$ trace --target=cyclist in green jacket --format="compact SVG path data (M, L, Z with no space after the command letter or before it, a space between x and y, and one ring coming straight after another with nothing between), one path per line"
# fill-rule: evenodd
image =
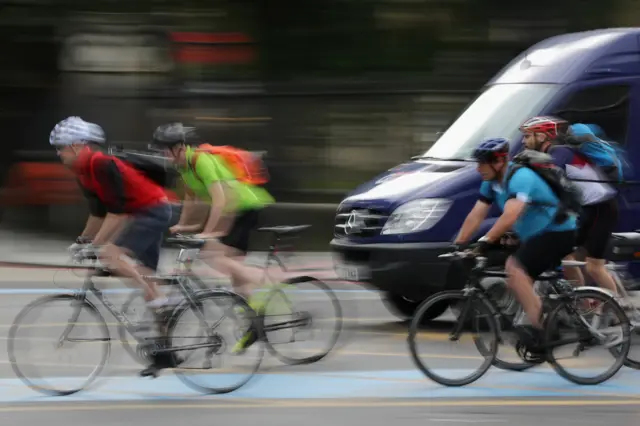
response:
M249 268L237 257L246 255L251 231L258 227L260 213L267 206L274 203L274 199L264 188L241 182L234 175L222 157L203 152L199 153L194 166L192 167L195 150L186 144L187 135L194 130L179 123L170 123L157 127L153 136L153 145L162 148L169 159L174 162L186 186L186 193L182 212L178 224L170 228L171 233L201 232L195 238L209 239L199 255L209 266L222 273L230 276L234 290L247 299L252 309L259 310L262 306L262 301L253 293L260 280L259 271ZM186 223L197 199L210 203L209 214L204 224L188 225ZM236 345L234 352L241 352L255 342L256 333L249 329L246 334ZM217 231L224 216L232 216L232 223L226 232Z

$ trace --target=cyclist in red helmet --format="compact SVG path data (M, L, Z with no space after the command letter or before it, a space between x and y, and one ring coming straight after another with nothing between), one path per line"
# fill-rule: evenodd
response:
M549 154L556 165L564 169L568 178L576 180L575 184L581 189L583 210L579 222L576 245L586 253L586 272L602 287L617 293L615 282L605 268L605 254L609 239L618 221L618 208L615 189L611 185L601 182L607 180L600 170L585 157L561 141L568 135L569 123L561 118L549 116L531 117L521 125L520 129L524 136L524 143L527 148ZM567 278L577 281L580 285L584 285L584 278L579 268L565 268ZM566 259L574 259L578 253L574 253Z

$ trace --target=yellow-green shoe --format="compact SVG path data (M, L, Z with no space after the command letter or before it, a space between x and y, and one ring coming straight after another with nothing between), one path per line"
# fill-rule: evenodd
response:
M249 306L259 315L263 315L267 303L270 299L272 291L285 288L290 285L281 283L279 284L265 286L262 291L255 291L248 299ZM234 354L241 354L248 348L257 341L257 334L251 325L247 331L235 344L231 351ZM276 300L276 305L281 305L277 302Z
M257 341L257 335L254 331L252 326L237 342L232 349L231 352L236 355L241 354L252 345Z

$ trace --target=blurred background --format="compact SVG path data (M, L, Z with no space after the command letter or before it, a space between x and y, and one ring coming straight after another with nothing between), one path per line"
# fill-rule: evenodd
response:
M253 150L266 150L272 179L268 187L281 204L278 221L286 223L301 216L319 226L310 247L323 251L331 238L335 206L349 190L382 171L425 151L495 72L531 44L556 34L613 26L635 26L640 22L640 3L631 0L514 2L506 0L161 0L109 1L14 0L0 2L0 122L4 151L0 159L2 227L19 227L75 235L84 227L86 208L76 185L48 145L48 135L55 123L72 114L102 124L111 143L144 150L156 125L176 119L197 126L204 140L214 144L230 144Z

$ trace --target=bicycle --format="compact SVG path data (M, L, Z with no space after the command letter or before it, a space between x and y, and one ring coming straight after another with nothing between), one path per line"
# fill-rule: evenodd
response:
M615 282L618 294L617 299L624 302L626 312L629 319L632 333L637 335L640 334L640 310L633 301L627 289L626 282L628 281L627 274L627 266L616 262L628 262L637 260L637 254L640 253L640 232L636 231L635 232L613 233L611 237L609 251L607 255L608 262L604 265ZM630 368L636 369L640 369L640 360L632 358L631 351L627 356L624 365ZM586 262L582 261L567 261L562 263L566 266L579 267L586 267Z
M264 341L268 352L284 363L290 365L311 364L324 358L329 354L336 344L342 329L342 309L337 297L328 285L318 279L308 275L302 275L297 277L282 280L284 285L268 288L262 311L257 313L257 320L260 325L257 338ZM324 348L307 356L299 357L287 356L276 348L276 340L273 336L279 331L286 331L284 344L296 342L296 333L303 331L309 331L314 324L314 319L310 312L301 311L296 308L290 298L286 295L288 287L299 287L303 285L309 285L313 287L307 294L323 294L328 297L336 322L328 342ZM299 272L303 269L289 270L281 258L283 249L293 247L289 245L285 246L283 242L297 237L312 225L299 225L295 226L279 226L258 228L258 232L271 233L273 237L263 268L264 273L259 287L263 287L270 277L268 269L271 264L276 263L283 272ZM178 255L179 276L187 276L199 289L207 289L206 283L192 272L193 263L198 256L200 245L197 249L189 251L182 249ZM137 302L141 295L133 293L123 305L122 311L128 313ZM167 238L168 247L172 244L188 244L192 237L177 234L176 238ZM126 336L127 330L123 327L119 327L119 333L123 342L127 341ZM272 307L282 307L284 305L287 312L274 313ZM127 344L123 343L128 352L136 359L135 352L130 349Z
M469 279L462 290L442 291L428 298L418 307L411 323L408 335L408 344L413 362L426 376L440 384L447 386L464 386L477 380L485 374L492 365L505 365L497 358L498 348L502 333L500 322L503 315L480 283L481 278L493 273L485 270L487 266L487 258L483 256L475 256L471 251L461 252L455 251L438 256L459 261L461 266L470 269ZM519 356L526 364L540 364L547 361L560 376L576 384L591 385L602 383L617 373L624 363L630 348L630 326L628 318L622 308L608 292L599 288L589 287L574 288L567 282L561 279L557 271L549 271L543 279L549 283L549 287L542 290L543 312L549 312L546 322L543 344L546 356L538 358L530 355L522 345L517 344L516 349ZM485 360L478 369L462 379L449 379L441 376L425 365L418 353L416 338L421 323L430 308L439 303L446 303L450 306L461 306L454 330L449 336L449 340L458 341L464 326L471 323L466 320L471 319L478 330L480 318L485 320L489 335L494 337L488 347L475 335L472 341ZM574 356L597 345L603 345L616 359L615 363L601 375L594 378L583 378L568 372L558 361L553 352L554 348L573 343L577 344ZM591 306L590 301L600 301L600 306L610 306L614 317L615 325L620 326L621 332L615 333L610 330L596 330L579 311L586 302ZM578 330L578 338L557 340L554 335L559 332L561 323Z
M255 314L243 298L235 293L222 289L202 289L193 286L188 276L174 275L169 277L161 276L147 277L152 279L161 280L171 279L182 294L183 300L172 309L166 320L166 332L157 337L139 335L138 330L139 325L131 322L126 313L119 310L108 299L93 283L93 278L97 276L111 276L110 272L98 266L90 267L81 289L65 294L41 297L28 304L16 317L9 331L8 344L9 359L14 372L27 386L43 394L55 396L63 396L73 394L87 387L97 379L107 362L110 354L111 340L109 329L103 316L88 296L93 295L116 320L117 324L131 334L137 341L136 351L140 359L150 362L150 357L163 353L169 353L172 358L179 352L186 352L188 356L200 349L206 349L202 369L209 370L213 367L212 358L223 354L228 343L218 329L226 316L237 322L242 320L241 329L245 330L250 326L259 329ZM101 351L96 365L81 385L68 389L47 388L31 378L27 374L28 366L23 366L19 363L16 351L17 335L22 328L30 329L30 325L22 323L34 309L60 301L70 303L72 312L63 332L57 340L55 348L59 349L66 343L97 343ZM182 367L187 363L189 357L182 360L180 368L173 368L174 372L180 380L188 386L200 392L220 394L232 392L247 383L254 375L259 368L264 355L264 346L256 342L255 347L256 358L250 362L247 375L238 377L239 374L226 375L239 380L226 386L206 386L195 382L187 372L195 369ZM188 311L193 313L204 335L198 335L206 342L179 346L174 344L177 339L185 337L175 333ZM198 248L205 244L204 240L189 239L188 241L173 241L183 247L181 262L188 262L190 258L189 249ZM223 318L210 324L205 317L204 306L208 301L223 310ZM75 329L82 329L88 325L96 325L100 333L100 337L76 338L70 336ZM94 322L79 322L80 315L87 312ZM218 380L223 376L218 375L214 377Z

